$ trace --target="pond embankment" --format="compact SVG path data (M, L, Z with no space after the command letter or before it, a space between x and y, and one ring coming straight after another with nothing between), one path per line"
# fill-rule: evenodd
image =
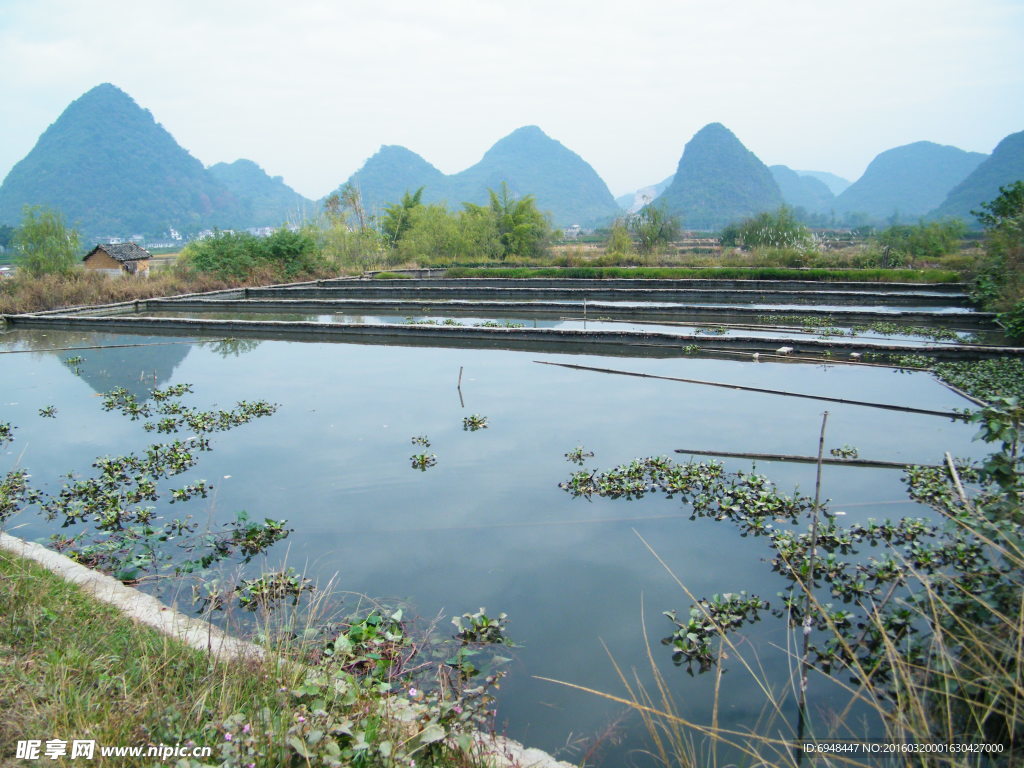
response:
M125 332L329 340L377 344L475 346L507 349L574 350L589 346L614 355L660 356L723 349L761 354L784 348L808 355L927 354L943 359L968 359L1019 355L1017 348L996 344L947 341L932 344L908 343L897 329L889 333L896 338L850 338L833 332L809 339L807 329L828 324L848 328L861 324L954 330L960 333L998 333L994 315L968 310L962 284L822 282L787 280L630 280L429 278L396 280L327 280L261 288L250 288L6 317L11 327L89 328ZM435 316L505 318L584 322L582 327L518 327L526 323L477 323L472 327L415 318ZM740 329L713 328L714 344L710 344L706 329L586 327L602 320L640 324L744 324ZM363 318L380 314L402 315L407 321L363 322ZM264 319L258 316L277 313L288 319ZM782 325L804 324L803 330L778 328Z

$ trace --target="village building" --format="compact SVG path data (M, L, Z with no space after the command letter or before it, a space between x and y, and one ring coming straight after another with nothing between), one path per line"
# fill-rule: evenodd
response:
M100 244L93 248L83 259L84 269L100 271L110 275L128 274L148 278L151 254L134 242Z

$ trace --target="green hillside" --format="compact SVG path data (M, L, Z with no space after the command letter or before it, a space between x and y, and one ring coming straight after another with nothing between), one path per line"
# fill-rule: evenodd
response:
M620 211L607 187L590 165L576 154L548 136L536 126L527 126L516 130L493 145L478 163L457 174L445 175L414 152L399 146L385 146L365 163L347 182L359 187L366 210L379 211L385 203L398 201L404 192L424 187L423 203L445 202L452 208L459 208L463 202L486 203L488 189L498 189L504 181L516 196L534 195L540 209L551 213L553 223L557 226L607 223Z
M547 135L538 126L527 126L518 129L494 144L477 164L450 177L449 201L484 203L487 199L487 189L497 189L504 180L518 197L531 194L536 198L538 209L550 212L555 226L605 224L618 215L619 209L606 185L590 165L578 155Z
M863 176L836 198L835 211L841 214L864 214L870 219L881 222L894 218L903 221L912 221L926 214L940 204L951 189L971 173L986 158L984 154L964 151L955 147L921 141L882 152L870 163Z
M999 195L999 187L1024 179L1024 131L1006 136L997 146L989 157L976 167L971 173L952 189L941 204L929 215L934 218L951 217L960 218L973 227L979 226L971 211L980 209L980 203L992 200Z
M121 90L107 82L92 89L71 104L43 134L28 155L12 168L0 188L0 224L17 224L25 204L39 204L61 210L68 221L77 225L88 240L110 234L162 235L170 226L186 233L209 226L234 226L240 214L239 200L226 188L214 179L198 160L178 145L170 134Z
M675 176L669 187L654 201L654 205L665 205L672 214L679 215L685 228L709 230L721 228L729 223L780 207L784 202L782 195L768 168L725 127L718 123L712 123L701 129L686 145Z
M208 173L238 199L240 218L234 227L247 227L278 226L286 222L299 222L314 209L315 204L286 185L281 176L271 177L255 162L245 159L240 159L232 163L218 163L208 168Z
M774 165L769 168L778 186L786 204L795 208L801 208L810 213L826 213L833 208L835 197L827 185L819 179L808 175L801 175L784 165Z
M423 201L436 202L445 199L447 176L416 153L397 145L384 145L371 157L346 181L359 189L365 209L370 212L380 214L386 204L398 201L406 191L413 192L420 187L425 187Z

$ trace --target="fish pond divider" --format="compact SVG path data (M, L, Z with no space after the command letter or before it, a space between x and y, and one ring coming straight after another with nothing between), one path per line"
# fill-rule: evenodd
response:
M341 279L256 288L244 288L164 298L5 316L9 328L52 328L199 337L248 337L358 343L588 352L614 355L665 357L719 352L770 354L781 349L797 355L824 357L870 353L898 355L921 354L943 359L970 359L1023 355L1023 348L976 344L920 343L840 337L812 338L764 325L764 336L738 334L710 337L705 334L639 330L488 327L432 324L370 323L330 323L299 320L219 319L204 317L150 317L150 312L215 313L363 314L392 313L418 317L426 314L552 318L578 315L585 301L589 319L626 318L637 322L734 319L749 324L766 316L829 317L836 325L880 321L971 330L995 330L994 315L963 310L877 312L864 302L870 297L941 298L945 307L959 302L961 294L954 290L941 297L933 285L907 284L838 284L858 290L835 292L832 284L805 284L784 294L829 304L829 308L714 306L659 302L674 290L611 287L631 281L532 280L515 282L573 284L553 291L579 301L539 301L551 288L458 288L446 285L420 288L416 284L439 281ZM713 288L731 301L750 300L756 292L729 290L725 287L742 281L674 281L674 283L722 283ZM535 299L514 301L484 301L455 298L491 290ZM593 303L596 296L609 296L638 305ZM385 293L381 298L347 298L368 290ZM839 294L855 304L845 306L833 304ZM394 287L373 285L387 282L411 284ZM793 281L755 281L759 283L783 282L791 290Z

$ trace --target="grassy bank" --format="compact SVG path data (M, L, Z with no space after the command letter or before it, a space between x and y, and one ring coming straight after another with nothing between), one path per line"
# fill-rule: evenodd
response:
M280 638L275 650L302 663L281 665L278 660L221 662L137 623L29 560L0 549L0 765L14 764L17 741L60 739L71 745L72 740L96 740L92 766L160 765L159 759L101 755L100 747L211 747L211 756L177 765L268 766L462 766L468 768L481 764L477 746L468 736L473 701L453 695L445 707L421 693L412 700L402 684L389 685L369 658L386 659L389 652L405 654L410 650L394 633L399 624L385 618L335 633L330 644L315 650L294 640L287 622L279 620L273 633L264 625L262 632Z
M243 286L255 286L272 284L285 281L281 275L270 270L256 272L244 279L219 278L212 275L166 268L145 279L130 277L109 277L93 272L78 270L68 275L51 274L35 277L22 273L11 279L0 280L0 314L13 314L79 306L111 303L187 293L210 291ZM333 273L313 273L294 278L300 280L337 275Z
M254 718L263 706L277 706L278 688L297 682L275 670L239 664L215 664L203 653L188 648L148 628L139 626L109 606L95 602L81 591L40 566L0 550L0 653L2 657L0 697L0 763L14 757L16 741L31 739L93 739L101 746L128 746L154 744L215 746L215 739L223 737L212 724L226 720L237 712ZM97 756L96 765L126 765L130 760Z
M957 273L949 270L927 269L797 269L766 267L719 267L697 268L663 267L574 267L464 268L456 267L448 270L447 276L455 278L549 278L602 279L737 279L876 282L923 282L940 283L957 282L960 278Z

